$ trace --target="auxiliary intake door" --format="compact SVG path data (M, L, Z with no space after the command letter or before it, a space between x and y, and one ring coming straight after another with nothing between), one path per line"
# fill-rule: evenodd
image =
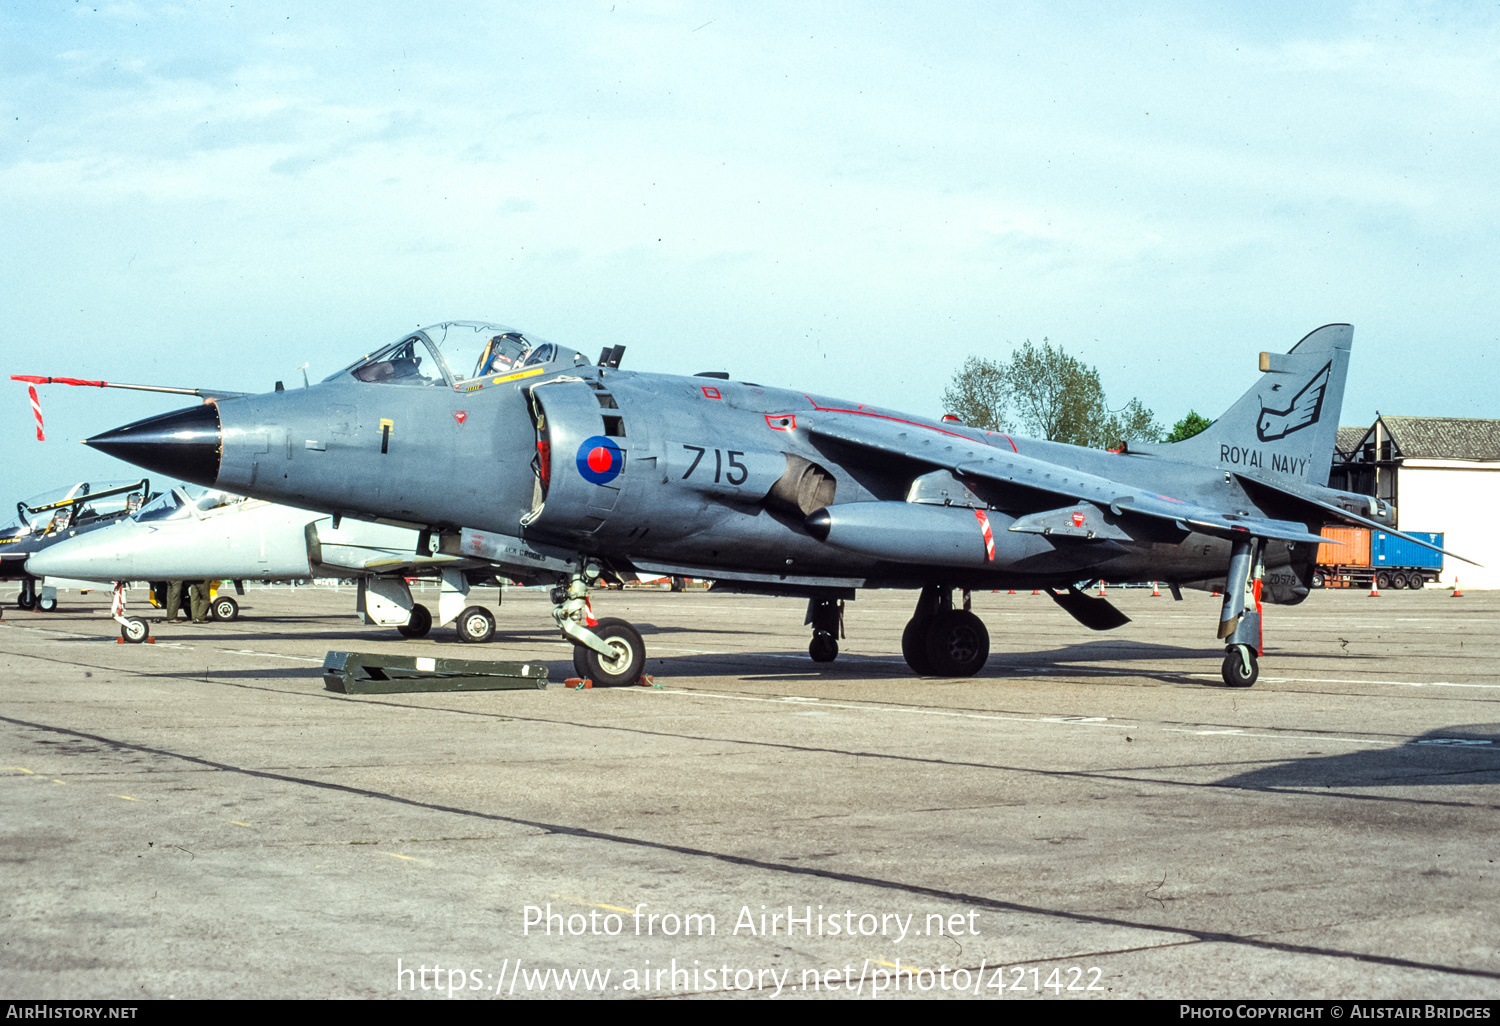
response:
M533 466L538 476L534 508L525 523L553 531L591 535L603 526L616 506L630 470L626 420L603 381L562 379L541 383L530 390L532 415L537 432L537 456Z

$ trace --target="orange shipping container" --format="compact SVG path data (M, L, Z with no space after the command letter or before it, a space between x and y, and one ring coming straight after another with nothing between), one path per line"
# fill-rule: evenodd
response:
M1320 544L1316 562L1321 565L1366 567L1371 565L1370 548L1370 533L1368 529L1337 526L1324 526L1321 531L1323 537L1339 541L1345 544Z

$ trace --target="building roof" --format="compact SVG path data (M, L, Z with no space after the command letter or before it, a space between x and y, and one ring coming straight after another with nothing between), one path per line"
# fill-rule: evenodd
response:
M1344 454L1350 454L1360 445L1370 430L1367 426L1342 426L1337 429L1335 447L1338 452Z
M1381 419L1400 457L1410 459L1438 459L1476 461L1500 461L1500 419L1479 419L1380 415ZM1340 443L1343 432L1340 428Z

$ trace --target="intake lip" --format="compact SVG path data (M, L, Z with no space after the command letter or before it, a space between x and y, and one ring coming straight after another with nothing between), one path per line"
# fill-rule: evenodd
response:
M208 486L215 485L219 475L223 436L217 403L209 403L137 421L90 438L84 444L135 465L192 483Z

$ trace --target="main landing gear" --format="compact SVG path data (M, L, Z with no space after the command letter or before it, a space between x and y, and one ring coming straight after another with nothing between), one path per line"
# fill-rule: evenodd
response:
M969 592L964 589L961 609L953 609L952 587L931 584L922 590L915 610L903 633L902 652L909 666L919 675L950 677L972 676L984 666L989 654L989 635L983 622L969 610Z
M574 667L579 676L590 680L597 686L633 685L639 682L645 668L645 646L641 635L630 623L618 618L605 618L594 621L589 614L588 589L600 580L603 572L597 563L585 562L580 570L569 577L567 584L553 589L553 616L564 635L574 642Z

